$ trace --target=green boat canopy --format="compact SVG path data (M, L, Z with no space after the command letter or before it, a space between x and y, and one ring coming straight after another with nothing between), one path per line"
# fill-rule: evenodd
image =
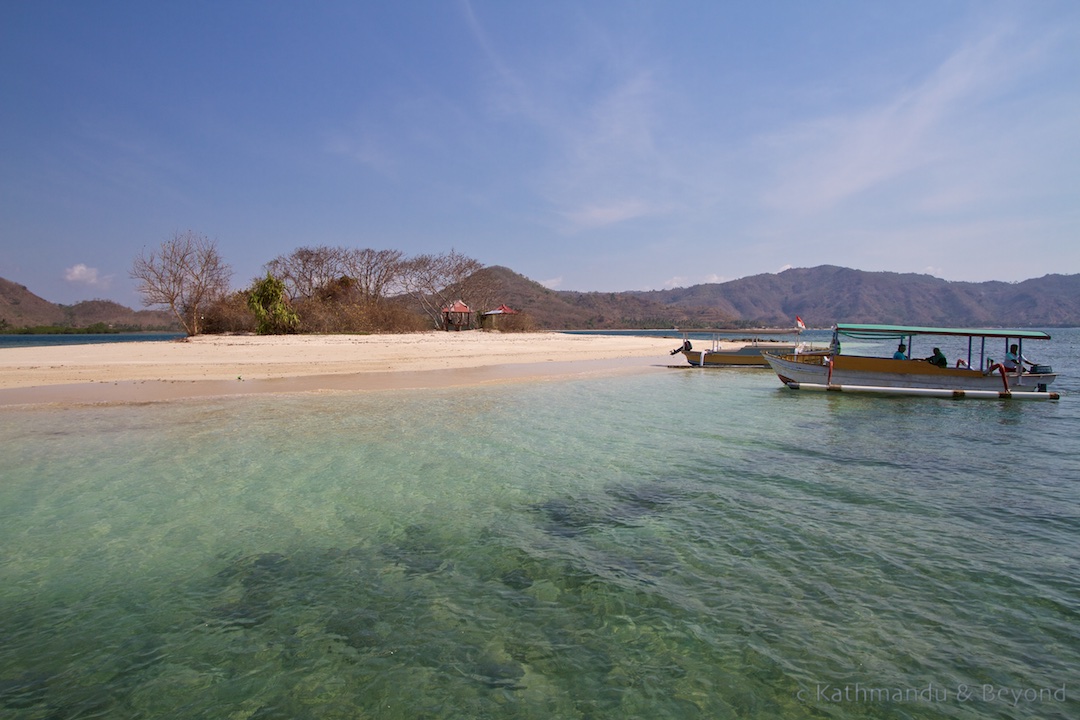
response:
M1046 332L1034 330L959 328L943 328L912 326L865 324L838 323L835 330L840 334L851 338L866 339L888 339L901 338L916 335L930 335L999 338L1027 340L1048 340L1052 337Z

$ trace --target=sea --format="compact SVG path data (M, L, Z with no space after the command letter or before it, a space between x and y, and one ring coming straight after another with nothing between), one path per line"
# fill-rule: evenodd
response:
M166 332L141 332L137 333L36 334L0 334L0 351L6 348L43 346L61 346L81 344L94 344L124 342L151 342L172 341L185 337L184 333Z
M768 370L688 368L679 355L659 357L640 373L439 389L251 396L129 405L3 408L0 418L0 717L12 720L65 718L386 719L867 718L1080 718L1080 329L1052 329L1052 342L1025 344L1025 355L1058 371L1059 401L950 400L805 393L786 389Z

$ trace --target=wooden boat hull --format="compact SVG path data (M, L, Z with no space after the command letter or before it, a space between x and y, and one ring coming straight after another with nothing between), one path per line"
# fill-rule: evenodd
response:
M766 352L782 354L795 352L796 344L773 344L767 345L749 344L735 350L685 350L681 351L683 355L691 366L700 367L726 367L735 366L758 367L770 367L762 353Z
M907 390L933 391L950 397L957 392L975 393L971 397L985 396L994 397L1004 394L1018 396L1022 393L1034 393L1044 398L1050 395L1045 389L1057 376L1053 373L999 373L985 374L978 370L951 367L941 368L919 360L897 360L884 358L822 354L788 355L769 353L764 357L783 383L794 389L841 389L855 392L859 388L869 388L868 392L886 392L892 390L896 394L927 394Z

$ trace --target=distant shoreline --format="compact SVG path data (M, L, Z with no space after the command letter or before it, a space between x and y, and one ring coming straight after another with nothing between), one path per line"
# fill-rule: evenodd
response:
M131 331L133 332L97 333L64 333L58 334L36 333L0 333L0 351L10 348L45 346L58 346L103 343L152 342L165 342L178 340L184 337L184 333L173 331Z

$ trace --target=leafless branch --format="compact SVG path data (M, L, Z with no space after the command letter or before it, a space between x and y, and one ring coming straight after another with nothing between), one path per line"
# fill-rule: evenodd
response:
M189 231L177 234L170 240L163 242L158 250L145 251L135 259L130 276L139 281L138 290L142 295L144 306L164 305L172 311L189 336L200 334L204 309L227 292L232 273L228 265L223 262L214 242L203 235Z

